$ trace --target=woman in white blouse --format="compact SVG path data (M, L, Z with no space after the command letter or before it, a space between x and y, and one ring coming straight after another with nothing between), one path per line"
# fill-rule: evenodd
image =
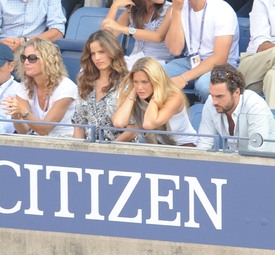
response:
M75 107L75 101L77 97L77 85L67 77L67 72L65 68L58 48L51 42L47 40L36 38L23 44L19 53L19 57L16 61L18 74L22 82L20 88L17 92L16 98L12 97L6 97L3 103L8 114L12 115L12 119L19 119L40 122L43 124L23 123L13 123L18 133L25 134L31 131L39 135L60 136L73 136L73 126L64 126L44 124L42 122L59 122L63 124L71 124L71 117L73 116Z

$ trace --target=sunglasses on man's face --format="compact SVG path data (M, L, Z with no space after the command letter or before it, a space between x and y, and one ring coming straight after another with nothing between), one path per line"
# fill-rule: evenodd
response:
M39 58L34 54L31 54L27 56L23 54L21 54L20 57L21 62L24 63L27 58L28 60L28 62L31 63L36 63Z

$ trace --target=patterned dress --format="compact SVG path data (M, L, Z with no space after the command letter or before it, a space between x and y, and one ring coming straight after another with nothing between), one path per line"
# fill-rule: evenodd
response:
M96 101L96 93L94 89L88 96L86 100L79 97L78 96L75 113L72 119L73 124L94 125L96 129L96 139L99 139L99 126L109 127L113 127L112 120L112 116L115 112L117 103L118 95L118 91L114 88L109 90L105 96L98 101ZM104 131L104 139L108 141L113 141L122 133L117 131L111 131L107 130L109 131ZM87 139L91 139L91 128L86 126L85 130L85 134Z

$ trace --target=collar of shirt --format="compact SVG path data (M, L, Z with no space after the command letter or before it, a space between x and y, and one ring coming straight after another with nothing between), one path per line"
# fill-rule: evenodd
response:
M12 75L9 80L8 80L2 84L0 86L0 97L2 97L3 92L5 92L9 86L13 83L14 78Z

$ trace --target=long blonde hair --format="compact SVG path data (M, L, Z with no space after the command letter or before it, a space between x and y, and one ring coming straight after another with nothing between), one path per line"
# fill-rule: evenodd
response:
M174 84L161 65L155 58L151 57L145 57L136 61L131 71L126 78L123 83L120 94L119 99L119 106L121 105L132 90L134 86L133 77L136 72L143 71L147 75L151 85L152 83L154 100L161 109L170 96L177 94L182 100L184 107L188 108L188 102L186 97L182 91ZM132 111L132 115L138 128L142 128L142 124L144 119L144 115L148 105L148 101L137 98L138 99L134 102L134 106ZM172 136L168 135L158 134L145 134L144 139L149 143L158 143L158 137L161 137L161 140L166 144L176 144ZM159 130L166 131L171 131L169 123L167 123L155 129Z
M144 57L138 60L137 60L132 69L126 77L122 85L121 92L119 98L119 106L123 103L125 99L130 93L134 86L133 79L134 73L139 72L137 71L142 71L147 74L149 80L153 87L154 93L154 100L157 104L160 109L169 97L174 94L178 94L182 99L184 104L188 109L188 101L185 95L173 82L161 65L155 58L151 57Z
M35 82L34 78L27 75L25 71L24 63L20 62L20 55L23 54L26 48L32 46L39 53L39 57L38 61L41 61L43 68L43 73L45 77L45 85L47 90L47 94L51 95L54 89L59 83L63 77L68 77L67 71L64 65L60 51L57 45L48 40L36 38L24 43L16 54L15 59L17 74L20 79L24 84L27 90L28 90L28 94L29 98L33 98Z

